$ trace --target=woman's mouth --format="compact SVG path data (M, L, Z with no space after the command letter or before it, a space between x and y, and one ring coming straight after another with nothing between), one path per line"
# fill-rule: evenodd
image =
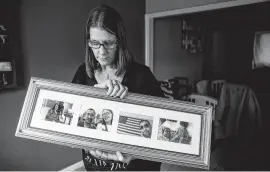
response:
M109 58L107 57L99 57L100 60L107 60Z

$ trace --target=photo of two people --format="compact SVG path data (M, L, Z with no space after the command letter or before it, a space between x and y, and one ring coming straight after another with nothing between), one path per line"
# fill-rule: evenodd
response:
M192 136L191 137L192 124L189 122L173 120L162 118L160 118L159 125L159 127L157 139L160 140L178 143L185 144L191 144Z
M113 111L109 109L103 109L101 112L101 114L97 113L97 110L95 110L92 108L88 108L84 113L80 114L78 121L77 126L87 128L99 130L104 131L111 131L112 124L113 118Z

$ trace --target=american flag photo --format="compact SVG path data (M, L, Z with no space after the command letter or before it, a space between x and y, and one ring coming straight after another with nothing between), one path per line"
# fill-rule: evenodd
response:
M149 138L151 137L152 129L152 125L153 121L152 117L145 116L141 115L126 113L120 113L119 118L118 126L117 131L118 134L122 134L136 136L144 137Z

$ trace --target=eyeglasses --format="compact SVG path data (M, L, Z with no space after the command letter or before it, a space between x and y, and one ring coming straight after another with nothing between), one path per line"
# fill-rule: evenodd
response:
M140 130L150 127L151 126L147 123L142 124L140 126Z
M91 41L91 39L88 43L91 48L95 49L99 49L101 46L101 45L107 50L115 49L117 45L117 42L116 41L112 42L110 41L102 43L101 43L97 41Z

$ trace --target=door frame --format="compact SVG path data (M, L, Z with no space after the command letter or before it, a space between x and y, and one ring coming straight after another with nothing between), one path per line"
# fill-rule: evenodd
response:
M224 2L218 3L199 6L179 9L160 12L145 14L145 65L149 67L150 68L153 73L154 71L154 21L155 19L168 17L180 15L193 13L207 11L220 9L239 6L264 2L270 1L268 0L236 0L234 1Z

